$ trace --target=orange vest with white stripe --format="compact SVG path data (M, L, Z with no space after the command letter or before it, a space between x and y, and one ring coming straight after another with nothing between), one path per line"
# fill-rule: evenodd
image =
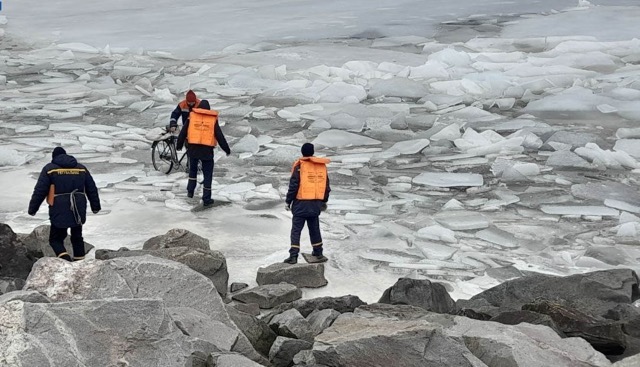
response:
M190 108L191 109L186 99L184 100L182 100L179 104L179 106L183 113L184 112L189 112ZM195 107L199 106L199 105L201 101L200 99L196 99L194 106Z
M329 159L316 157L303 157L294 163L292 173L299 164L300 168L300 182L296 199L301 200L324 200L327 183L327 170L326 166L330 161Z
M210 110L197 108L193 108L189 117L189 122L187 134L187 142L190 144L196 144L214 147L217 145L214 130L218 120L218 112L214 110Z

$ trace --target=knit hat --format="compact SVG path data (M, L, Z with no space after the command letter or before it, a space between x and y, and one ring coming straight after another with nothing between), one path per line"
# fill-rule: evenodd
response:
M189 90L186 94L186 101L189 103L195 103L197 99L196 96L196 94L191 90Z
M314 145L310 143L304 143L301 148L301 152L304 157L309 157L314 155Z
M59 155L64 154L66 154L66 150L61 147L57 147L53 150L52 154L52 158L54 158Z

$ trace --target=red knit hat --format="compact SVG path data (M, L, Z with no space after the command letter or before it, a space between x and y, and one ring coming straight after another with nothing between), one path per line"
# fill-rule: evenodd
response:
M186 94L186 101L190 103L194 103L197 101L196 94L191 90L189 90Z

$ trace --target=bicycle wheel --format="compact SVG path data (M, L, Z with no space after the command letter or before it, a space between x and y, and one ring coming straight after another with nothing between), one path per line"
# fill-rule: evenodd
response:
M161 140L159 141L155 141L152 145L152 161L154 168L158 171L168 174L171 170L173 166L172 153L171 145L165 140Z

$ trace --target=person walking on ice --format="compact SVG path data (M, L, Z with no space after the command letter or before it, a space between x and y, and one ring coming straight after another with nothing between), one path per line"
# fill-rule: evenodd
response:
M45 198L49 206L49 216L51 224L49 242L57 257L69 261L83 260L85 256L85 247L82 235L82 229L86 219L87 197L92 211L95 215L101 210L101 206L97 187L91 175L86 167L78 162L73 156L67 155L65 150L61 147L56 147L52 153L52 161L43 167L36 184L29 205L28 214L34 217ZM73 257L66 251L63 243L70 228Z
M198 164L200 161L204 178L203 182L202 207L207 208L213 207L214 202L211 190L213 176L214 162L214 149L218 144L228 157L232 153L218 122L218 112L210 109L209 101L205 100L199 101L199 107L191 110L189 117L179 134L176 146L177 150L181 150L187 142L187 153L189 161L189 180L187 186L187 197L192 198L196 189Z
M309 232L310 239L313 250L310 258L311 262L323 262L328 260L323 255L323 242L321 237L319 216L321 212L326 210L330 191L330 185L326 166L331 160L314 156L314 145L306 142L301 148L302 157L293 164L286 200L286 210L291 210L293 215L290 242L289 256L283 263L296 264L300 249L300 240L301 232L306 221Z

